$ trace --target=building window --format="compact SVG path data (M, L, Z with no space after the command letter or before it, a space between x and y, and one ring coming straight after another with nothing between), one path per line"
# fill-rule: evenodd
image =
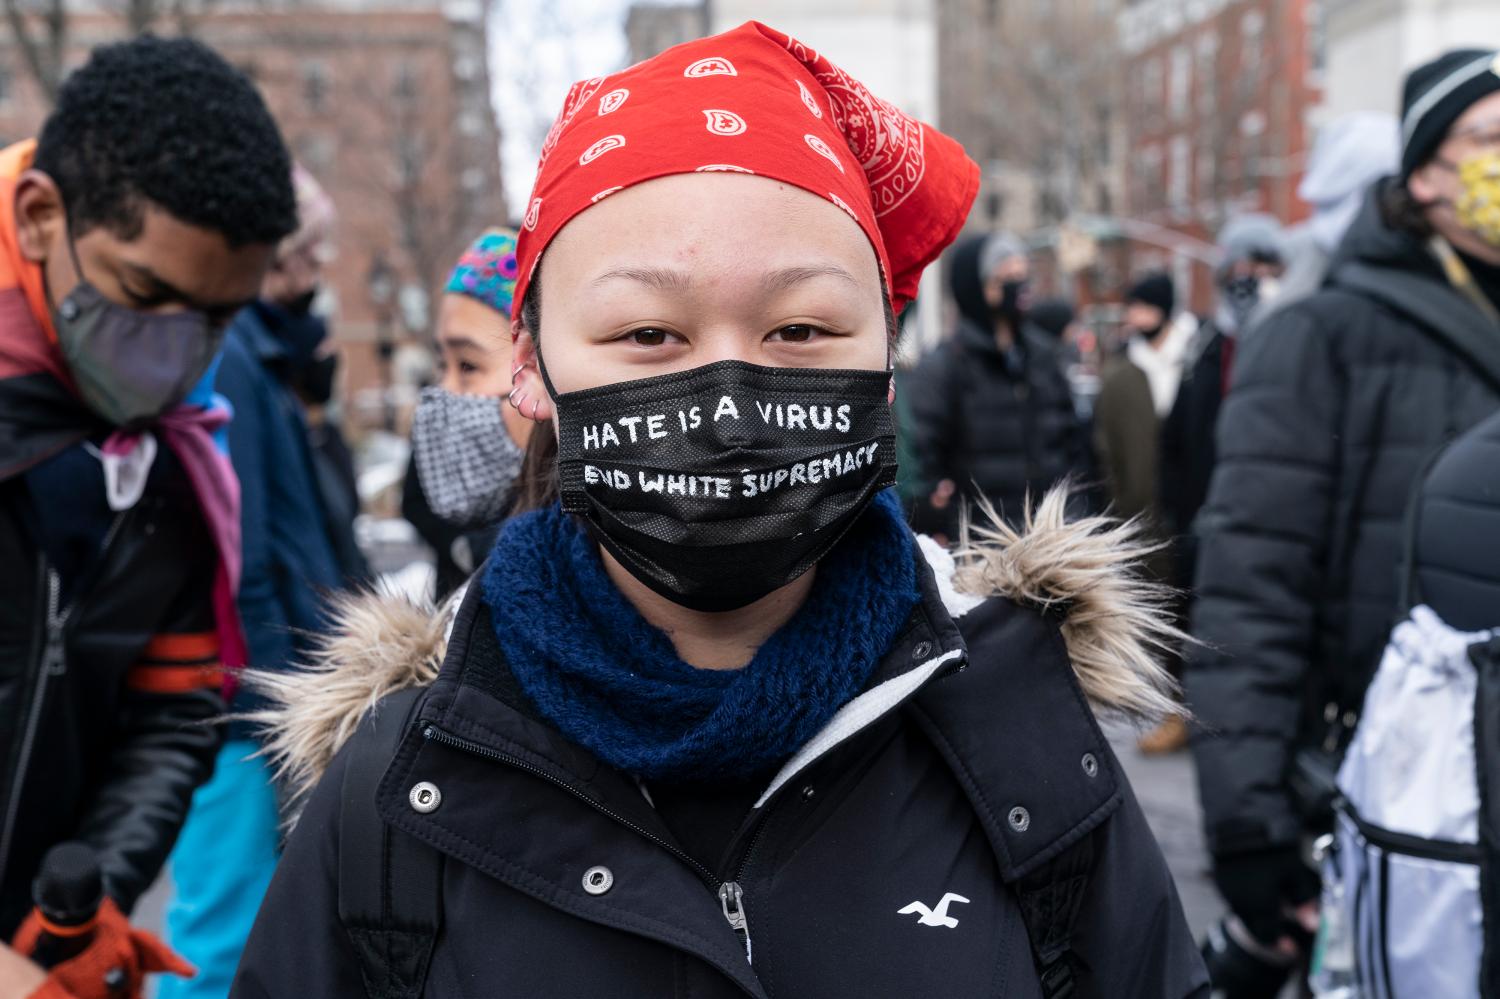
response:
M1326 4L1318 0L1310 0L1306 12L1308 27L1309 68L1315 73L1320 73L1326 68L1327 48L1327 15Z
M479 112L472 110L464 110L458 117L457 122L458 132L467 137L478 137L483 130L483 118Z
M395 148L397 175L401 186L411 186L420 180L426 161L426 146L420 135L404 134L398 137Z
M1169 170L1167 184L1167 196L1170 207L1174 213L1186 213L1190 205L1191 157L1191 148L1187 137L1183 135L1173 136L1170 145Z
M1180 121L1187 116L1191 83L1191 53L1186 45L1178 45L1171 51L1168 100L1171 116L1174 121Z
M308 109L315 113L321 113L327 109L330 88L329 73L326 65L321 60L309 60L302 63L302 81L303 97Z
M1157 131L1157 124L1161 117L1161 102L1166 94L1163 89L1163 69L1161 69L1161 57L1148 58L1140 76L1142 87L1142 117L1151 133Z
M1217 33L1212 30L1208 30L1199 36L1196 42L1196 52L1197 70L1195 77L1198 111L1201 116L1211 115L1217 107L1217 88L1218 72L1217 63L1219 44Z
M1242 115L1239 125L1241 160L1241 173L1245 190L1258 183L1264 171L1262 160L1264 148L1264 136L1267 124L1265 115L1261 111L1253 110Z
M1206 148L1196 159L1196 178L1197 198L1200 203L1207 202L1211 203L1217 199L1217 188L1218 177L1216 156L1212 154Z
M1161 207L1163 187L1162 168L1162 153L1160 147L1153 144L1144 148L1141 153L1141 161L1140 178L1142 186L1140 203L1148 210L1153 210Z
M397 100L406 101L414 100L418 93L418 86L417 75L412 65L408 62L403 61L397 65L393 94Z
M1262 70L1265 20L1264 15L1257 9L1245 13L1240 20L1241 71L1250 82L1258 82Z

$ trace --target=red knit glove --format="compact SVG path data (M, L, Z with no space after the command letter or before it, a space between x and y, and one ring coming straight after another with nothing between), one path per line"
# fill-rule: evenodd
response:
M196 970L150 932L132 927L111 899L105 898L97 915L93 939L84 951L51 969L46 983L32 994L28 999L139 999L147 973L164 972L191 978ZM23 923L11 944L22 955L32 954L44 928L39 914L34 910Z

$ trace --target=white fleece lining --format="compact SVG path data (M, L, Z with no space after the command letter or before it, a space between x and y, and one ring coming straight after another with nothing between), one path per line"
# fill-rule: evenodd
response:
M916 535L920 551L933 571L944 607L954 619L962 616L985 601L985 597L957 592L953 583L957 567L953 555L927 535Z
M943 665L963 655L965 650L955 649L882 683L860 695L836 712L829 722L786 763L753 806L758 809L777 791L808 765L882 716L906 698Z

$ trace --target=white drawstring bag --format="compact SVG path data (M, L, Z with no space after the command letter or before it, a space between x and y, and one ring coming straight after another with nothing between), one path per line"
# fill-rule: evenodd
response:
M1479 674L1469 652L1491 639L1492 633L1463 633L1450 628L1432 609L1419 605L1393 631L1365 699L1364 710L1337 777L1341 797L1336 807L1335 849L1324 876L1340 878L1346 923L1352 934L1359 995L1368 999L1462 999L1480 996L1481 961L1484 951L1484 911L1481 897L1480 794L1474 735Z

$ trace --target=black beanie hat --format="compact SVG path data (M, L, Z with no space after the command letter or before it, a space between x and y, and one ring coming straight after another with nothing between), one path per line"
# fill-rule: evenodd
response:
M1404 84L1402 119L1402 178L1406 178L1431 157L1442 143L1453 122L1478 100L1500 89L1500 54L1493 50L1466 49L1448 52L1411 71Z
M1169 276L1163 272L1153 272L1141 278L1125 295L1125 303L1138 302L1157 307L1168 317L1172 315L1175 303L1174 287Z

